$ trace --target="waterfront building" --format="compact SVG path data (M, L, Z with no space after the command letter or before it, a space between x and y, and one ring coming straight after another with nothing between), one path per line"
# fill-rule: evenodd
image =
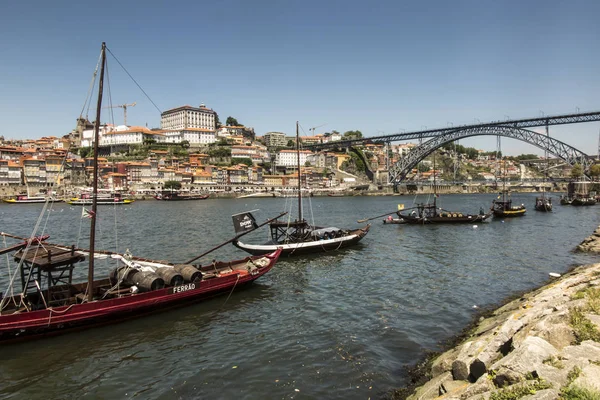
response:
M214 132L216 128L216 112L208 108L203 103L198 107L194 107L187 105L168 110L161 113L161 130L183 130L193 128L197 128L206 129Z
M285 147L287 144L285 133L279 132L269 132L264 135L264 141L267 147L273 148L276 147Z
M281 167L298 167L297 152L294 150L280 150L276 155L276 166ZM300 166L304 166L307 160L307 157L313 153L307 150L302 150L299 152L300 156Z
M253 164L263 163L269 161L269 154L265 147L256 144L251 146L239 145L235 145L231 147L231 158L249 158Z
M0 159L0 186L15 185L20 185L22 182L22 170L20 165L14 161L6 159Z
M303 145L307 145L318 144L322 142L323 135L317 135L315 136L304 136L300 137L300 140Z
M335 154L326 152L320 152L318 153L314 153L307 156L307 160L312 166L322 168L336 168L337 164L337 158Z

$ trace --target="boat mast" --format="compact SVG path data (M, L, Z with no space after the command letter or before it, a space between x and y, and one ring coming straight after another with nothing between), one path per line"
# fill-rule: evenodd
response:
M299 124L297 120L296 125L296 148L297 154L298 176L298 217L299 221L303 221L302 212L302 205L301 184L300 161L299 138Z
M96 118L94 126L94 139L93 156L94 160L93 171L93 183L92 204L90 230L89 260L88 275L87 300L89 302L93 301L94 262L95 240L95 233L97 210L98 178L98 153L99 133L102 103L103 89L104 72L106 60L106 45L103 41L101 51L101 67L98 91L98 98L96 110Z

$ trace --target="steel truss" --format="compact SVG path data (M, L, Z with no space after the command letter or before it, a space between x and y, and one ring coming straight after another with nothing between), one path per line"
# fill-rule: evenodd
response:
M389 182L395 184L401 182L414 167L423 159L437 149L448 143L468 137L486 135L490 135L503 136L523 141L534 145L563 160L568 164L572 166L578 163L587 171L593 163L593 159L589 156L575 148L543 134L520 128L511 126L499 125L479 125L477 126L456 128L434 137L421 145L414 148L397 163L390 168L389 175Z

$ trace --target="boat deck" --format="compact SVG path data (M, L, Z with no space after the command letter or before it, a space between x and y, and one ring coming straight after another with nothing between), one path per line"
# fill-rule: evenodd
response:
M20 262L22 261L29 264L33 267L37 267L43 270L48 270L59 267L76 263L85 260L85 256L75 252L74 247L67 250L63 247L59 247L47 244L45 245L31 246L26 253L22 250L16 253L14 256L15 261Z

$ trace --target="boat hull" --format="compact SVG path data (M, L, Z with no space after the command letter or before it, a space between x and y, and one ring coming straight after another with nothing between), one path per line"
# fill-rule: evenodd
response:
M456 213L452 213L448 216L444 216L438 215L434 217L426 217L426 218L415 216L401 214L401 218L408 224L468 224L472 223L483 222L489 218L492 214L475 215Z
M526 212L526 209L521 209L517 210L494 210L493 213L494 217L507 218L524 216Z
M369 232L370 225L365 226L367 227L348 232L347 235L335 238L323 240L310 241L295 243L281 243L255 244L244 243L238 240L231 242L237 247L253 255L260 255L269 253L280 247L282 251L282 256L290 256L312 254L331 251L355 245Z
M251 283L265 274L272 268L281 254L281 250L277 250L264 256L269 259L268 264L253 271L234 270L229 273L221 273L220 276L193 282L188 282L182 285L165 287L156 290L78 304L73 304L57 307L18 313L0 315L0 342L19 340L57 334L65 333L71 330L113 323L154 313L167 309L191 304L241 287ZM232 261L231 264L255 261L256 257L249 257L242 260Z
M161 201L183 201L200 200L204 200L209 198L209 195L203 195L199 196L175 196L171 197L165 196L154 196L155 199Z
M124 200L117 200L119 201L111 200L99 200L97 201L97 205L125 205L133 203L136 200L126 199ZM92 204L92 200L71 200L67 202L67 203L71 205L84 205L91 206Z

